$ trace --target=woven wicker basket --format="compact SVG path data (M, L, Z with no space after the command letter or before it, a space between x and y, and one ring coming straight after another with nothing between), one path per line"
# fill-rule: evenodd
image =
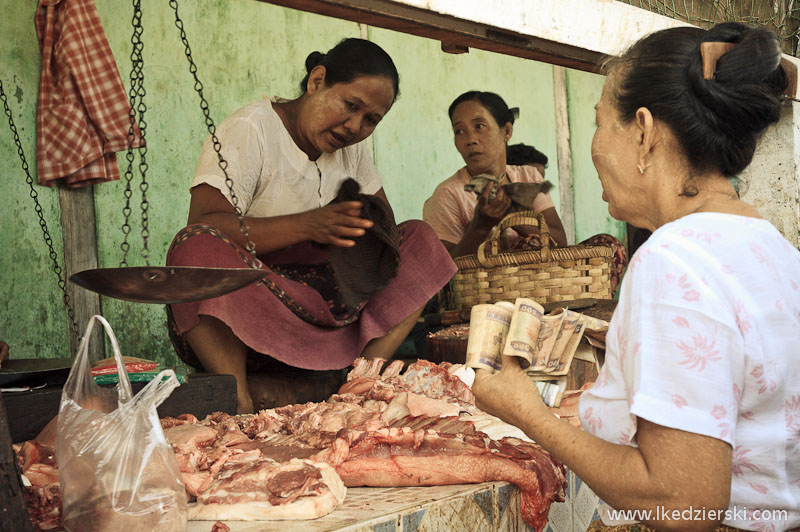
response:
M482 243L476 254L456 258L455 262L459 269L451 281L451 308L461 310L477 304L512 301L519 297L527 297L540 303L564 301L588 297L603 299L612 299L610 277L612 261L612 249L608 246L595 246L579 245L563 247L550 247L549 229L542 216L529 211L508 214L494 229L488 239ZM507 228L526 225L539 227L541 241L547 243L538 251L500 251L499 238Z

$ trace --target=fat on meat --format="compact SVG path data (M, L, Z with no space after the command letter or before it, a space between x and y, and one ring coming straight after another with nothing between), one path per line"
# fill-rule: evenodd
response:
M329 513L345 499L346 487L330 465L323 463L315 463L307 460L295 459L282 463L267 459L263 459L249 463L227 463L210 487L198 497L196 505L189 507L190 518L202 520L263 520L286 519L313 519Z

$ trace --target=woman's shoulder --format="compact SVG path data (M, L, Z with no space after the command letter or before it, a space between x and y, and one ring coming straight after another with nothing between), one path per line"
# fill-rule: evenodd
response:
M506 174L511 182L526 182L539 183L544 181L544 178L534 166L528 165L506 165Z
M465 166L458 170L451 176L442 181L437 185L437 189L463 189L463 186L468 183L471 178Z
M227 122L233 121L254 122L266 122L270 123L275 121L275 119L280 120L277 114L274 110L270 101L266 100L259 100L246 105L229 114L225 120Z
M468 183L470 179L470 177L465 167L463 167L454 174L441 182L435 187L430 199L436 198L458 196L465 192L464 189L464 185Z

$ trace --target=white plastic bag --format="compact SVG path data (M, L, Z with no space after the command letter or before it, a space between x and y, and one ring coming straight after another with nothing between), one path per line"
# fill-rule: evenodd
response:
M162 431L156 409L179 384L172 369L163 371L134 397L115 336L108 322L100 316L93 316L88 325L69 376L63 388L58 421L57 457L63 503L62 524L69 532L136 532L143 531L176 532L185 530L187 517L186 493L175 456ZM102 323L111 341L119 374L119 382L116 388L103 388L97 385L92 377L88 352L88 340L96 320Z

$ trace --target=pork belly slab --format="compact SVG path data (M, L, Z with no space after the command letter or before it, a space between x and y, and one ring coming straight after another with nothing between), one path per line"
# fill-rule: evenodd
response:
M563 466L555 461L538 445L511 438L495 441L480 433L467 436L459 434L441 434L433 431L391 428L370 432L354 433L342 436L351 440L348 458L335 468L347 487L366 486L380 487L393 486L430 486L475 483L503 480L513 483L521 490L523 519L533 528L539 531L545 527L551 501L563 502L567 483Z
M345 499L346 489L342 481L331 466L306 460L295 459L282 463L267 459L250 462L226 464L208 489L198 496L196 505L190 506L189 519L202 520L262 520L313 519L328 514Z

